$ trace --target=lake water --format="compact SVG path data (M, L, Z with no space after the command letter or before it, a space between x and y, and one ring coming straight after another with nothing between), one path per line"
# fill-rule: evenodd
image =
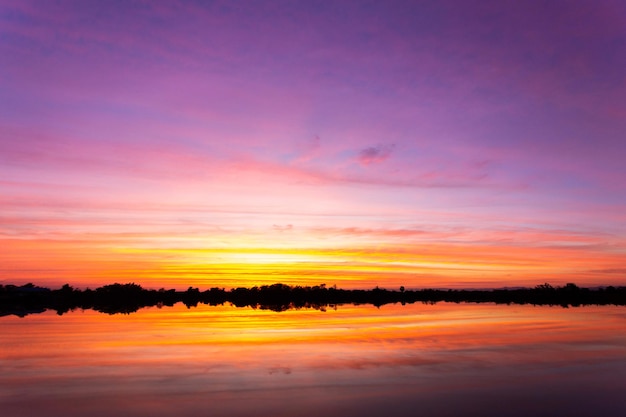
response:
M59 317L53 311L25 317L0 317L0 414L5 417L142 416L393 416L626 416L626 307L585 307L573 308L440 303L435 305L340 306L335 311L299 310L280 312L219 306L149 308L130 315L107 315L91 311L74 311Z

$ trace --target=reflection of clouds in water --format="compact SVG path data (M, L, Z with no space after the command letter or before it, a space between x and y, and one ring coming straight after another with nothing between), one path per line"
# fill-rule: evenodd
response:
M380 309L357 307L326 314L297 311L282 313L202 306L190 311L181 305L166 312L147 310L125 317L104 316L94 313L70 313L61 317L50 314L28 319L2 318L0 324L7 324L0 349L3 372L0 376L0 404L6 416L37 415L56 417L127 415L131 417L180 415L199 416L297 415L302 416L414 416L416 411L428 415L535 415L546 410L559 410L559 414L575 416L593 409L597 415L622 415L624 404L619 375L626 375L624 318L612 308L563 309L526 306L460 305L390 306Z
M269 375L280 373L278 374L283 374L287 375L292 373L292 371L290 367L272 367L274 368L270 368L268 373L271 374Z
M172 383L159 388L155 384L137 385L133 382L116 379L96 382L100 384L109 383L108 388L94 396L72 392L70 384L62 393L29 395L27 406L23 397L1 398L5 415L16 416L27 407L31 415L45 415L49 417L99 416L123 415L131 417L184 415L189 417L212 415L232 417L250 415L344 416L415 416L416 410L422 415L453 416L508 416L549 415L584 416L588 415L621 416L626 409L619 381L612 379L612 384L607 384L607 375L626 375L626 367L623 362L617 366L588 368L582 374L578 368L546 368L531 370L512 369L505 366L486 368L478 372L420 373L400 374L393 377L386 375L365 375L359 370L330 375L303 375L301 379L275 379L280 373L252 384L243 376L240 386L234 387L207 384L209 380L189 381L185 384Z

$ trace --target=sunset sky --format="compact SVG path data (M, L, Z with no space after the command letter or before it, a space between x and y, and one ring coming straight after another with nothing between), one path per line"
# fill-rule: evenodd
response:
M275 283L361 287L494 287L574 282L583 286L626 284L626 1L588 1L53 1L0 0L0 283L94 286L117 282L135 282L147 287L230 287Z

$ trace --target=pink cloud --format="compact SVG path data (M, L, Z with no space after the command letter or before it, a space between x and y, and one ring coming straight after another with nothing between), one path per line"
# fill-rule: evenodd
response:
M358 162L362 165L366 166L368 165L382 162L386 160L390 157L395 145L391 144L392 145L379 145L365 148L360 151L357 158Z
M128 227L128 241L152 234L150 227L165 235L210 239L215 227L263 241L263 234L320 243L337 241L410 243L416 241L486 242L499 247L569 246L594 251L605 243L623 248L625 202L624 81L621 69L624 6L615 1L566 9L551 3L482 4L410 3L346 4L338 14L335 7L261 2L246 9L185 2L154 4L85 2L79 3L4 2L9 13L0 13L0 55L12 57L2 66L0 113L0 200L3 209L0 234L81 238L87 234L121 236Z

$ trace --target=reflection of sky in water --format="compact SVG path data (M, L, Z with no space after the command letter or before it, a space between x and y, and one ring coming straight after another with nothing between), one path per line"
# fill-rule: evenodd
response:
M279 313L220 307L146 309L128 316L108 316L89 311L72 313L59 317L51 313L20 318L0 317L3 339L0 348L0 404L3 416L81 416L242 415L302 416L449 415L587 415L626 416L626 318L619 307L554 308L509 306L438 304L434 305L387 306L380 308L347 306L325 312L306 310Z

